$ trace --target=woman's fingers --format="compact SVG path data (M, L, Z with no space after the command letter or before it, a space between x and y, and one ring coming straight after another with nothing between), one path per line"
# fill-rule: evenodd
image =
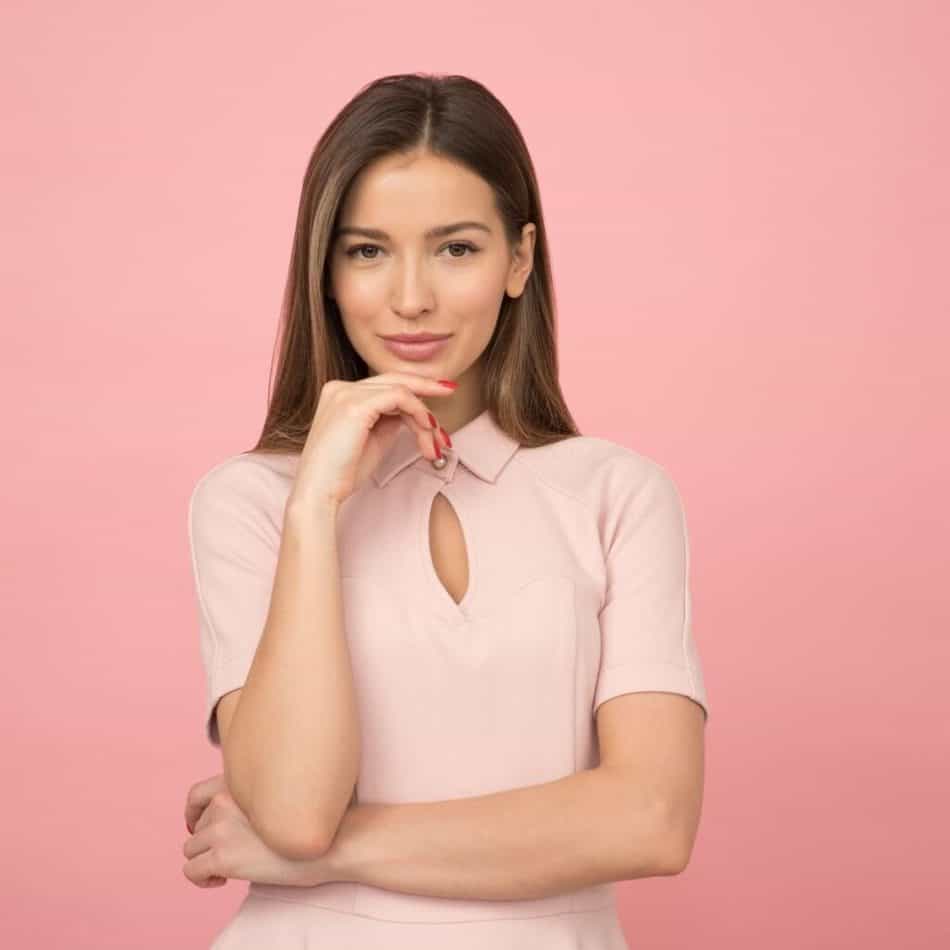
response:
M448 445L447 437L443 435L437 419L416 391L421 389L425 395L434 394L433 386L441 390L441 394L448 394L448 388L423 377L414 377L410 374L379 374L358 383L366 388L379 388L378 396L382 404L378 410L380 414L399 415L414 433L423 455L431 460L440 455L442 446Z
M210 874L212 857L206 828L200 827L200 818L216 791L217 787L222 784L223 776L215 776L214 778L198 783L193 789L189 796L197 789L200 797L196 797L196 806L201 808L197 816L189 821L189 814L186 810L186 824L191 835L183 844L182 853L188 860L183 870L187 878L200 887L218 887L227 883L228 878Z
M198 782L190 788L186 798L186 804L184 816L187 829L192 834L201 815L216 792L226 787L223 772Z
M456 384L434 380L418 374L394 371L369 376L359 380L359 384L384 384L401 383L413 391L424 395L445 396L450 395L456 390Z
M214 873L216 869L216 858L211 849L205 849L188 860L183 867L183 875L194 884L200 887L211 887L222 886L228 879Z
M437 458L441 452L441 448L447 443L441 432L437 419L418 395L402 383L391 383L380 390L379 397L386 407L379 411L388 414L401 414L403 420L414 433L423 456L431 460Z

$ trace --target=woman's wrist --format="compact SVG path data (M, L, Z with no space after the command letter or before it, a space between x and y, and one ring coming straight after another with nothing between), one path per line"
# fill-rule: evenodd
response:
M339 507L339 503L327 497L315 498L292 492L285 503L284 518L285 522L295 526L299 524L310 524L316 519L324 519L330 521L335 521Z
M336 840L326 853L314 858L291 861L291 884L300 887L314 887L328 883L359 883L355 864L351 859L351 855L340 840Z

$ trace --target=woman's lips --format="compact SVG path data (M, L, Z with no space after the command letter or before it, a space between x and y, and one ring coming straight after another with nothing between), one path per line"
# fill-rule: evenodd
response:
M410 343L382 338L384 344L390 352L403 359L414 361L420 361L430 359L443 349L451 337L419 342Z

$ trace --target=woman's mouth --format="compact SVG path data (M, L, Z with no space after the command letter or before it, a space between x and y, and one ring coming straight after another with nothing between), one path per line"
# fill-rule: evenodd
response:
M410 342L405 339L395 339L383 337L382 341L389 351L400 358L412 361L420 361L429 359L438 354L445 346L451 337L447 336L439 338Z

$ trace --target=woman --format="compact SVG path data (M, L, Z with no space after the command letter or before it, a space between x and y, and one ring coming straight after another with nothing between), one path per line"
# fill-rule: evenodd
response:
M333 120L315 149L305 176L285 301L276 383L262 435L253 450L223 460L200 478L191 497L189 527L208 687L205 729L224 757L224 774L193 786L186 811L185 875L203 887L235 877L250 881L247 897L212 947L523 948L608 950L626 947L615 911L612 881L682 871L699 823L707 699L691 627L686 526L676 487L658 463L619 444L577 433L558 385L552 282L538 187L525 144L510 114L483 85L463 77L400 75L367 85Z

